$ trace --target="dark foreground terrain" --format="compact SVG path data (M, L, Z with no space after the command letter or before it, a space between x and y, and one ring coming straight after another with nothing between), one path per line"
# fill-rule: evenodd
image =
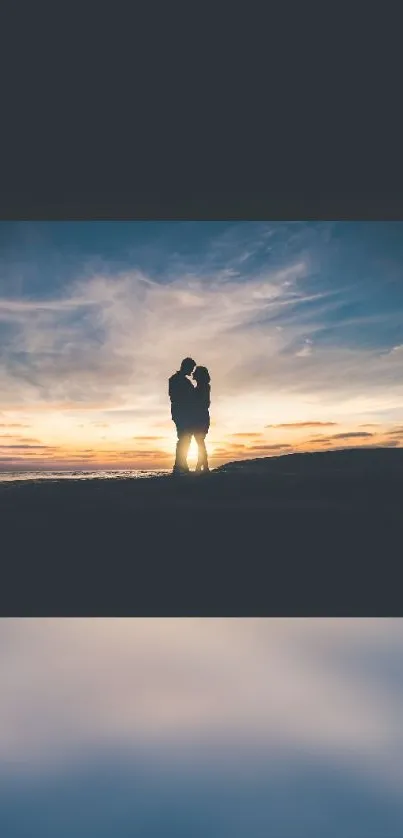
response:
M5 615L58 614L243 615L403 615L403 598L401 578L403 521L403 449L380 448L291 455L230 464L204 476L160 477L147 480L103 480L0 484L1 570L0 612Z

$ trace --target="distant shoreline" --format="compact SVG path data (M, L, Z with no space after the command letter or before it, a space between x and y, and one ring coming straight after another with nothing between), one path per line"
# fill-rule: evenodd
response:
M347 458L352 457L361 459L366 451L366 462L374 461L374 457L368 456L368 452L394 452L396 460L403 455L398 453L403 450L396 447L384 446L360 446L355 448L350 446L343 448L297 452L289 452L254 458L245 458L224 463L211 469L214 474L226 472L237 473L245 473L266 468L271 469L274 464L304 462L311 464L316 458L320 459L325 458L329 462L336 462L333 457L342 455ZM151 469L79 469L48 469L44 470L30 469L6 470L0 472L0 484L11 482L32 482L49 481L53 482L76 481L145 479L163 477L171 474L172 468L163 469L159 468ZM194 470L190 470L190 476L194 474ZM380 462L378 454L377 464Z
M56 472L23 472L0 476L0 494L13 486L32 488L38 486L55 498L55 487L79 487L79 493L91 493L91 487L97 487L112 497L118 491L117 487L130 487L130 498L143 499L151 504L156 501L164 501L169 505L171 501L180 498L182 503L232 503L235 494L239 505L239 487L248 488L243 500L248 507L254 500L259 504L270 496L273 502L280 492L284 499L308 494L321 503L322 496L331 495L345 483L343 493L355 504L373 492L378 496L381 483L392 480L395 492L395 481L403 478L403 448L342 448L337 451L321 451L287 454L244 460L237 460L218 466L206 475L190 471L188 475L173 478L171 470L151 470L139 469ZM362 484L360 497L353 498L352 491L352 480Z

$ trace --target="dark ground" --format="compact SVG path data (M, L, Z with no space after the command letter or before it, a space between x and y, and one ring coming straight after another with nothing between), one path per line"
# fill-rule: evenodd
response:
M0 484L0 519L2 546L0 613L19 616L72 614L127 615L311 615L370 616L403 615L401 576L403 521L401 506L403 495L403 449L380 448L293 455L231 464L205 476L165 477L141 480L103 480Z

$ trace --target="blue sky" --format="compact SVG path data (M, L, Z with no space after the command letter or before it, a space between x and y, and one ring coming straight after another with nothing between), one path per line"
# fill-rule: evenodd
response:
M10 838L22 838L29 835L93 837L140 834L159 838L168 834L256 838L270 833L282 838L335 838L340 835L350 838L399 838L403 829L402 781L403 777L402 736L403 679L401 666L403 627L402 619L208 619L53 618L0 620L0 666L2 674L0 713L0 832Z
M0 333L1 377L0 418L5 434L18 424L28 428L18 436L4 437L0 465L22 462L78 464L83 455L95 465L108 463L158 467L169 463L174 443L165 382L185 354L211 367L213 401L210 452L217 462L254 453L251 434L260 434L259 452L284 444L284 451L312 447L310 434L282 437L266 430L268 425L323 421L337 421L339 433L351 433L367 422L378 426L373 441L397 443L396 430L403 424L401 366L403 351L403 224L396 222L1 222L0 227ZM27 437L44 446L26 456L21 447ZM244 433L243 449L233 447L233 434ZM324 432L322 446L331 448L335 443ZM146 437L157 444L145 447Z

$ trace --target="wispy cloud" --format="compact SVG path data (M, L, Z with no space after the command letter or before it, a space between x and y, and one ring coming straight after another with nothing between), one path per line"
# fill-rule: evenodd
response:
M272 425L266 425L267 428L288 429L308 428L319 427L323 427L334 426L339 424L335 422L309 421L306 422L301 422L283 423Z
M0 423L0 427L3 428L23 428L30 427L30 425L26 423Z
M139 442L148 441L155 441L159 440L164 439L164 437L152 435L145 435L143 436L137 436L133 437L133 439Z
M398 427L388 430L388 432L387 432L389 436L397 436L399 437L403 435L403 427Z
M3 307L4 312L18 311L21 317L5 347L5 372L2 383L3 400L15 401L19 394L29 394L34 402L42 400L87 403L100 398L114 398L116 405L127 400L130 388L140 402L144 398L159 403L166 395L161 381L190 349L202 356L204 361L216 367L216 384L224 383L222 378L233 366L234 360L246 352L247 338L230 334L234 326L244 323L272 301L281 302L283 295L289 293L284 287L284 281L291 282L303 273L303 265L298 264L246 282L227 280L184 278L162 285L136 272L111 278L100 276L76 284L70 297L55 301L12 301ZM85 318L80 315L82 307L86 310Z
M28 300L24 299L10 299L0 298L0 317L3 319L12 319L13 315L38 314L45 312L60 313L66 311L73 311L93 304L91 300L87 300L83 298L66 297L55 300L39 299Z
M260 437L262 433L256 432L236 432L229 435L234 438L241 437L251 438L256 437Z
M375 435L369 432L349 432L345 433L334 434L329 437L331 439L342 439L365 438L370 437Z
M13 449L45 449L52 451L56 450L54 447L43 444L15 443L17 444L8 444L4 445L0 444L0 449L4 451L4 450Z

